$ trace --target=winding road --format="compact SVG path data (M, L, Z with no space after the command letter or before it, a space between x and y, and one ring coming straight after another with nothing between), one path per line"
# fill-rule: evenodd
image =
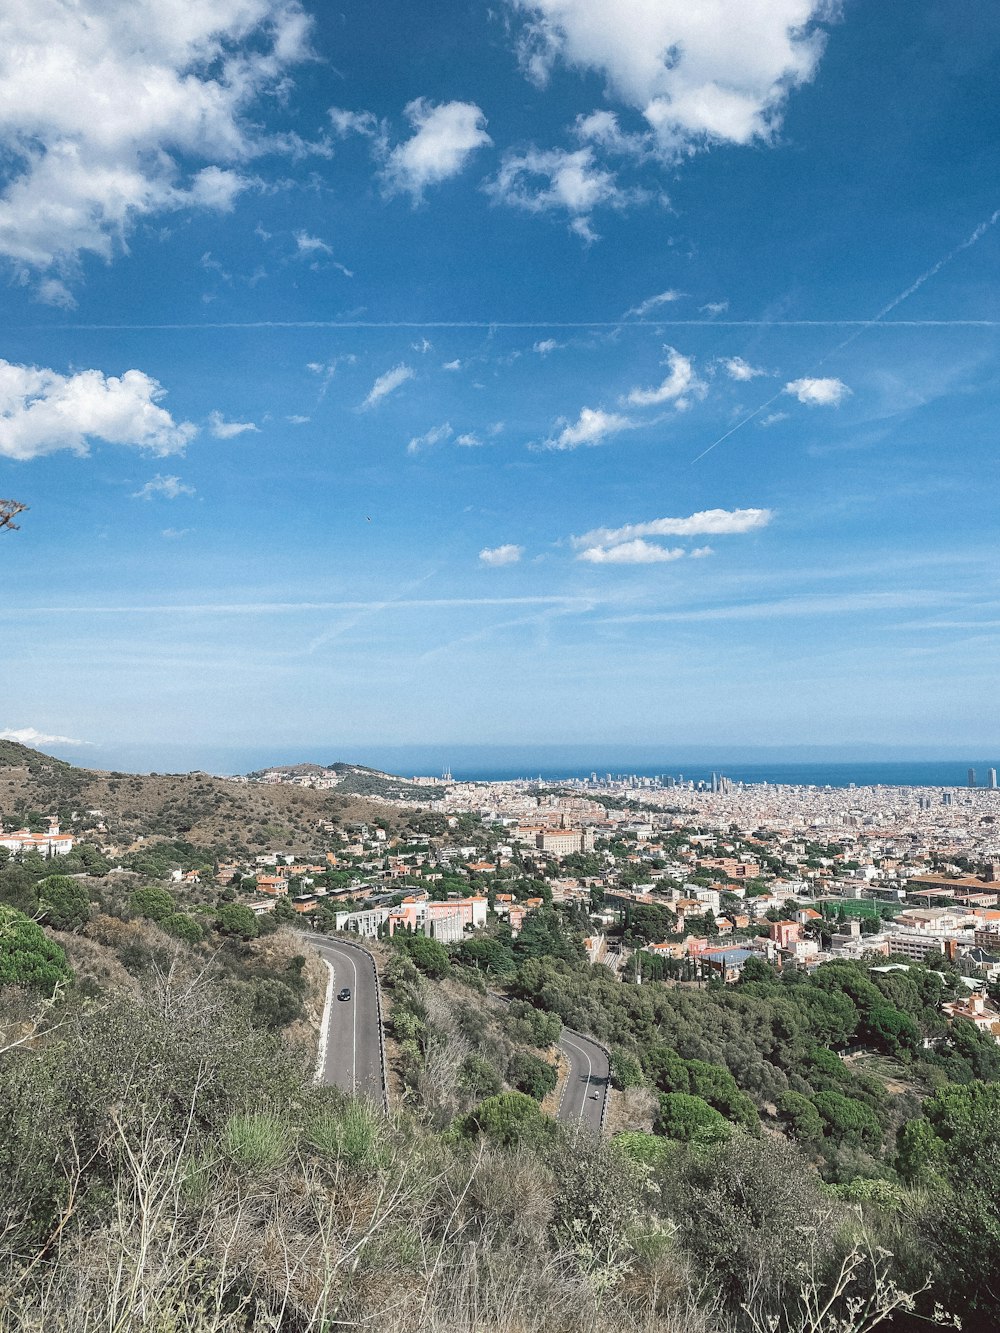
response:
M373 960L363 949L318 935L304 936L333 970L332 997L325 1010L317 1072L318 1081L338 1087L346 1092L371 1098L384 1105L384 1089L380 1022L376 972ZM343 988L349 988L353 996L349 1001L337 1001L336 994Z
M570 1069L558 1112L558 1120L564 1124L585 1125L599 1133L603 1127L604 1107L608 1095L610 1074L608 1058L604 1050L590 1039L574 1031L564 1028L558 1044L569 1062Z

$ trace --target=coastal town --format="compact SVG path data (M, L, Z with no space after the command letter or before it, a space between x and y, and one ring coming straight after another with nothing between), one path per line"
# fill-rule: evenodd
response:
M403 930L453 945L476 933L518 936L532 912L553 906L585 926L587 957L624 980L692 984L737 981L750 959L808 972L838 956L897 967L941 956L959 969L969 991L955 1012L1000 1039L1000 1014L986 996L989 984L1000 977L1000 793L994 785L963 788L797 786L735 783L720 774L707 781L593 774L589 779L460 782L444 778L391 779L393 794L372 805L386 816L340 827L331 822L316 826L309 855L291 849L215 857L207 864L178 863L168 873L177 891L212 889L249 907L258 918L274 913L325 930L378 939ZM6 828L0 843L8 856L63 857L74 848L74 835L53 818L40 830ZM334 787L340 779L333 771L269 771L232 781ZM141 848L102 840L100 819L93 833L103 856L126 864Z

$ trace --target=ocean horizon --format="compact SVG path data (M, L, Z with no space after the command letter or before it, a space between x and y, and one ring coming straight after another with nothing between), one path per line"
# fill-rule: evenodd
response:
M1000 769L1000 758L912 756L890 758L859 752L844 754L845 747L789 747L768 753L763 747L705 747L699 750L622 746L499 746L269 745L229 747L149 744L50 748L57 756L87 767L132 772L206 772L231 777L285 764L350 762L406 777L442 775L447 769L457 781L569 780L611 776L661 777L710 782L713 773L741 783L843 788L857 786L967 788L969 768L975 770L977 787L988 787L990 769Z

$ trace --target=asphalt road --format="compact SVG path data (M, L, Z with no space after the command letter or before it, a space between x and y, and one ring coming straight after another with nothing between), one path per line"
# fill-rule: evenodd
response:
M379 1020L374 965L365 953L358 949L321 936L308 936L308 941L334 968L334 987L321 1081L357 1095L370 1097L381 1104L383 1099ZM351 988L351 1001L338 1001L335 994L344 987Z
M586 1125L600 1133L604 1105L609 1089L609 1063L604 1051L595 1043L583 1035L564 1028L558 1044L569 1061L570 1070L557 1117L564 1124Z

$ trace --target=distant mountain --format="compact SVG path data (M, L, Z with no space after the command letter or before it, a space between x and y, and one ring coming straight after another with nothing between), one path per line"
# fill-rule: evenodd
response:
M253 781L266 783L269 778L287 780L298 778L324 780L336 783L336 791L344 795L355 795L377 799L423 803L443 797L445 790L444 786L417 784L399 776L361 765L338 762L334 762L324 766L311 763L276 765L247 775Z

